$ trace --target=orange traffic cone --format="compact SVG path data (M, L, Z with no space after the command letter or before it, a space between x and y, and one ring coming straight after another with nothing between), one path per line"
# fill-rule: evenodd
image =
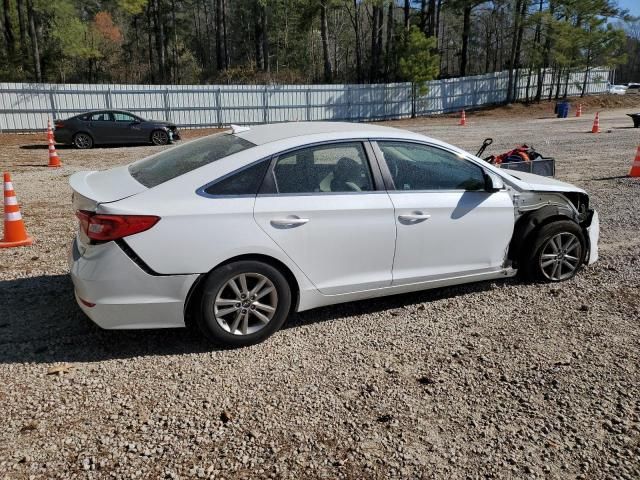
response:
M48 119L48 130L47 134L49 155L49 162L48 167L61 167L62 165L59 157L55 148L55 143L51 123Z
M640 177L640 145L637 150L636 155L629 173L629 177Z
M0 241L0 248L14 247L32 245L32 239L27 235L15 193L13 189L11 178L9 173L5 172L4 175L4 236Z
M596 112L596 113L593 124L591 133L600 133L599 116L599 112Z
M466 117L465 110L462 110L461 115L460 121L459 122L459 126L465 126L466 124Z
M578 104L578 107L576 111L576 117L581 117L582 115L582 105L580 104Z

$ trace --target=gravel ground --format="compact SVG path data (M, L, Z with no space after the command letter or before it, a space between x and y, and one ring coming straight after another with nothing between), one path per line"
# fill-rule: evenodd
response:
M487 135L496 141L487 153L497 153L524 141L557 160L557 177L587 189L601 215L601 260L570 281L556 286L527 284L516 280L482 283L335 306L297 314L282 331L262 345L233 351L216 351L187 330L112 332L99 330L75 307L66 264L67 248L75 228L66 178L75 171L120 165L155 151L158 147L99 148L88 152L59 148L63 169L45 169L47 153L43 135L1 135L0 167L11 171L34 246L0 251L0 478L482 478L640 478L640 180L626 178L640 138L621 108L601 112L602 135L588 134L594 113L588 110L582 119L553 120L547 108L515 109L517 113L469 114L467 128L456 127L453 117L388 122L448 141L474 152Z

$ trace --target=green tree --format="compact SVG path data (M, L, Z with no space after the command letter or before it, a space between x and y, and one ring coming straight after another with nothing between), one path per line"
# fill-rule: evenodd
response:
M435 53L436 47L436 40L432 37L427 37L417 26L413 25L410 29L406 43L399 60L400 73L404 79L411 82L418 87L419 93L423 94L427 92L425 82L436 78L439 72L439 56Z

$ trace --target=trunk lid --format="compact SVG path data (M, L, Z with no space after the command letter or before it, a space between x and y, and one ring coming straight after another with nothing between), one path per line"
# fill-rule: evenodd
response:
M84 171L73 174L68 181L73 191L73 205L74 211L83 210L96 212L100 204L114 202L129 197L148 189L130 176L127 165L104 171ZM82 255L90 245L90 241L85 232L79 228L77 237L79 250Z
M76 173L71 176L69 180L70 185L74 192L74 208L94 211L98 204L117 201L147 190L147 188L135 180L130 174L128 170L128 166L124 166L104 171L85 171Z

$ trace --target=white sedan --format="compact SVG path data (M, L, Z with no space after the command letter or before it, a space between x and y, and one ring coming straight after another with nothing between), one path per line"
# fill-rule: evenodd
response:
M425 136L398 129L365 124L299 122L241 128L186 143L125 166L103 171L78 172L71 177L73 203L80 225L70 256L70 267L78 304L94 322L106 329L182 327L192 322L210 341L227 346L244 346L264 340L281 327L289 314L335 303L512 276L519 271L531 279L553 282L571 279L583 264L597 261L598 217L584 191L569 184L536 175L501 170L460 149Z

